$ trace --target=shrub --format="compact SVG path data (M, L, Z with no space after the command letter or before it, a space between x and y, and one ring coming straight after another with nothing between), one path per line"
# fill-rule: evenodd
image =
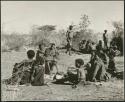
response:
M25 40L22 35L21 35L14 33L13 34L7 35L2 35L3 43L4 44L0 47L2 47L2 51L10 50L14 50L18 51L20 47L21 47L25 44Z

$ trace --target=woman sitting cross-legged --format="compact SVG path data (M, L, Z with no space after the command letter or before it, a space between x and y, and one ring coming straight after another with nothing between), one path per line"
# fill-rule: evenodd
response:
M28 59L24 60L19 63L17 63L15 64L12 72L12 76L9 78L4 80L3 82L7 84L15 85L19 84L17 85L30 84L31 82L31 78L32 70L34 66L34 60L33 59L35 55L35 52L33 50L29 50L28 49L27 54Z
M32 82L30 83L34 86L39 86L44 85L44 75L45 71L44 62L45 62L43 57L37 57L37 60L36 58L35 64L31 78Z

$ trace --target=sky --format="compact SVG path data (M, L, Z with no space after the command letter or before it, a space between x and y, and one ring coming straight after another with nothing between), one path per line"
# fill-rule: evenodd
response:
M111 22L114 21L120 21L120 20L124 22L124 1L1 1L1 26L3 31L10 33L15 32L24 33L28 34L30 32L32 25L40 25L38 26L45 25L56 25L57 29L58 30L64 28L62 29L67 29L67 27L73 22L77 26L80 21L80 19L81 15L86 14L88 15L91 22L91 25L88 27L96 32L102 32L105 30L103 29L108 29L108 31L112 31L113 28L112 27Z

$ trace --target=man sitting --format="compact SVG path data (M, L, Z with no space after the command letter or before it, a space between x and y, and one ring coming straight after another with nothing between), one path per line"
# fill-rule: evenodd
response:
M98 81L107 81L110 77L108 73L106 72L106 68L103 61L102 60L98 55L98 53L97 55L94 51L91 55L91 58L89 63L87 64L89 65L87 69L87 79L91 81L95 81L93 82Z

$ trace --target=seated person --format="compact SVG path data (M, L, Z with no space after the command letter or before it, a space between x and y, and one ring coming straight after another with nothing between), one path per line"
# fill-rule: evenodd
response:
M86 44L85 50L86 48L86 53L91 53L92 49L91 42L88 40Z
M96 53L98 56L103 62L107 71L108 68L108 63L107 54L102 50L97 50Z
M109 49L108 53L109 61L108 68L108 72L112 74L113 75L117 72L115 64L115 56L120 54L120 52L118 51L116 46L111 46Z
M44 76L45 70L44 63L44 59L43 58L39 56L39 58L38 56L35 62L35 64L33 70L32 77L31 75L32 83L30 83L34 86L39 86L44 85Z
M105 50L103 49L102 40L99 40L99 42L96 47L97 52L99 50Z
M87 68L87 79L91 81L107 81L110 77L108 73L107 74L105 66L103 62L95 52L93 52L91 58L90 62L88 63L89 67L88 65L89 68Z
M79 50L83 52L84 53L85 52L86 44L86 40L82 40L79 44Z
M62 84L68 81L72 84L73 84L74 87L76 87L76 85L82 83L84 86L86 82L86 76L83 65L84 65L84 61L81 59L76 59L75 62L75 68L73 67L69 67L66 74L60 79L56 80L56 82Z
M28 59L21 61L23 62L17 63L15 64L13 69L12 76L12 77L4 81L6 81L6 84L13 84L11 85L20 84L30 84L31 80L31 77L32 69L34 65L34 60L33 59L35 55L35 52L33 50L29 50L28 49L27 54Z

